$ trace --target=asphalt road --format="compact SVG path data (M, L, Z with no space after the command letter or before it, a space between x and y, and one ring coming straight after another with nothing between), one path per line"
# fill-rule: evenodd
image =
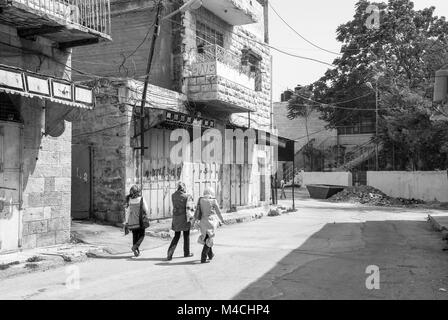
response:
M178 257L170 262L164 262L167 246L146 251L137 260L129 254L91 259L84 263L26 275L0 281L0 299L235 299L448 299L448 275L448 253L442 251L444 245L439 234L433 231L426 221L427 212L422 212L385 209L359 208L352 205L318 203L311 201L300 201L298 212L278 217L267 217L254 222L222 227L217 235L215 250L216 256L211 264L199 264L200 246L196 242L196 236L191 240L195 257L186 259ZM369 290L366 286L368 266L377 266L379 270L379 290ZM79 270L79 289L72 281ZM182 253L181 242L176 253L180 257Z

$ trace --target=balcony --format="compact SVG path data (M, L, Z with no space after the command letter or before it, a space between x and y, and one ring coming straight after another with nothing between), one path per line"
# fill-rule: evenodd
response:
M242 65L242 57L232 53L217 45L208 45L200 49L195 58L191 68L191 72L188 78L188 98L194 102L207 104L208 108L216 107L222 111L235 113L255 111L257 96L255 91L256 79L255 72L251 71L249 66Z
M57 43L61 49L96 43L102 40L111 40L110 33L111 28L110 23L110 0L0 0L0 24L10 25L17 28L18 34L21 38L33 39L37 36L41 36L49 39Z
M263 15L263 8L260 3L255 0L203 0L203 7L204 7L228 23L233 26L251 24L260 22Z

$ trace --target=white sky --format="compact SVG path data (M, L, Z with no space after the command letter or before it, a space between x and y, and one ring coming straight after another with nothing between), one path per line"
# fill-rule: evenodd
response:
M355 11L354 6L357 0L313 0L309 1L297 0L270 0L272 5L287 22L307 39L328 50L340 52L340 46L336 39L336 27L352 19ZM321 64L292 57L273 51L274 60L273 73L273 87L274 101L279 101L281 93L288 88L292 89L298 84L304 85L316 81L324 74L328 67ZM331 63L336 56L313 47L298 36L283 23L271 10L270 15L270 45L298 55L310 57ZM436 6L435 14L439 16L448 16L448 0L414 0L415 8L420 9L431 6Z

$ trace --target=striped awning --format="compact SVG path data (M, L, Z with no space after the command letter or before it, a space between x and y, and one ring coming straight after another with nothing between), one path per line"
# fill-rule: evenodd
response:
M23 70L22 69L3 65L0 65L0 92L4 92L8 94L14 94L29 98L35 98L46 99L59 104L80 108L91 109L94 107L94 98L93 89L85 86L75 84L69 81Z

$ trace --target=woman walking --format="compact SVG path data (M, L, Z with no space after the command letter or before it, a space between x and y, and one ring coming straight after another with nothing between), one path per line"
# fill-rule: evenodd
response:
M217 200L215 199L213 190L210 188L206 188L202 197L198 200L198 205L195 216L195 219L199 221L199 225L201 233L201 235L199 238L199 243L203 244L203 248L201 256L201 263L207 263L207 256L211 261L214 256L213 250L212 250L215 234L219 223L219 219L224 225L224 222Z
M183 233L184 246L183 247L184 253L184 257L191 257L194 255L190 253L190 236L191 222L187 218L187 203L193 199L186 191L186 185L182 182L178 182L176 192L172 194L173 213L172 226L172 230L176 233L169 247L167 255L167 260L171 261L176 248L182 233Z
M149 227L148 211L148 207L146 203L141 194L141 190L139 186L135 185L131 187L129 195L126 198L126 210L124 228L125 226L125 234L128 234L130 229L133 235L133 245L131 249L137 258L140 254L139 247L140 247L145 237L145 229Z

